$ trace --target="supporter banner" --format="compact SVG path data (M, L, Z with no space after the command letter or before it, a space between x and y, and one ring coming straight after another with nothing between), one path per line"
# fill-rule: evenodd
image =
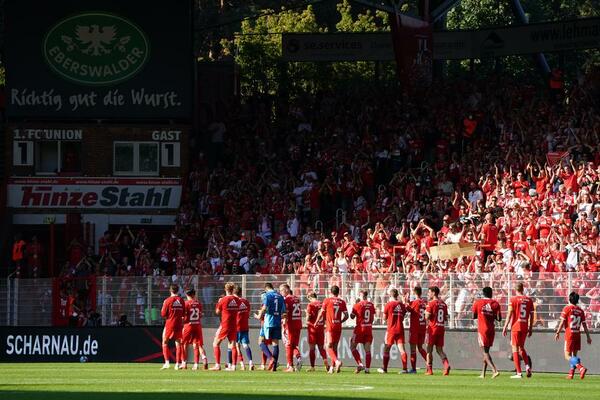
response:
M147 327L57 328L32 327L0 327L0 362L162 362L161 339L162 327ZM534 371L545 372L567 372L568 364L563 357L563 341L555 342L553 332L536 332L527 342L528 353L532 356ZM481 353L475 331L446 331L445 350L453 368L479 370L481 366ZM503 337L497 331L494 345L491 349L491 353L497 366L504 371L512 371L514 367L510 359L511 351L509 339ZM600 370L600 347L587 345L583 340L580 355L585 365L592 372ZM373 358L372 369L382 366L385 329L374 329L372 350ZM344 329L338 352L346 368L352 368L355 364L350 349L350 340L352 336L352 329ZM203 329L205 349L210 362L214 362L211 343L215 332L214 328ZM260 350L257 345L258 329L250 329L250 340L256 364L260 364ZM309 348L305 331L303 329L300 342L300 350L305 365L309 362L308 357ZM399 350L394 345L390 353L390 367L397 368L401 366ZM441 368L439 358L434 353L434 368ZM285 355L283 349L280 355L280 363L285 363ZM425 361L419 356L418 366L422 368ZM600 340L600 334L593 334L593 342ZM322 361L317 352L317 365L322 365ZM174 361L174 345L171 344L172 356ZM192 360L191 350L188 354L188 360ZM364 351L360 350L364 360Z
M106 119L189 119L191 115L193 78L190 1L161 2L160 7L149 7L146 1L91 0L87 1L64 0L48 2L29 0L10 0L6 6L5 60L7 73L7 116L14 117L65 119L101 118Z
M569 152L568 151L564 151L562 152L548 152L546 156L548 164L551 166L553 166L559 163L565 158L569 156Z
M494 57L508 55L583 49L600 47L600 17L576 20L503 27L473 31L452 31L434 32L432 43L434 59L462 59ZM391 38L388 32L380 33L332 33L282 34L282 54L285 61L323 61L394 60L394 52Z
M77 208L82 210L89 209L177 209L180 203L182 186L179 179L142 178L10 178L8 186L8 207L15 208L32 208L55 209Z

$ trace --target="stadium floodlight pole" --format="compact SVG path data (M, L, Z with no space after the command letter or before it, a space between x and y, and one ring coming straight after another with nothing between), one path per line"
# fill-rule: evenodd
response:
M431 23L435 23L436 22L442 18L453 8L459 3L462 1L460 0L445 0L445 1L433 10L432 11L430 15L431 17Z
M511 0L512 9L515 16L521 24L529 24L529 20L521 4L520 0ZM546 77L550 74L550 68L545 57L543 53L538 53L534 54L534 60L540 72Z

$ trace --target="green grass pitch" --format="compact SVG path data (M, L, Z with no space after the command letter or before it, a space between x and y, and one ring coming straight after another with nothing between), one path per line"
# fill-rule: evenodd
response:
M0 364L0 400L103 400L122 399L133 400L198 399L301 400L351 399L430 399L451 400L508 399L546 400L555 399L600 399L600 376L589 375L582 381L577 377L572 381L567 381L564 374L535 374L531 379L509 380L510 372L503 372L501 376L494 380L487 378L483 380L477 378L478 371L452 371L450 376L442 376L440 370L435 371L435 376L424 376L421 369L417 375L399 375L396 369L384 376L376 373L355 375L351 367L343 368L342 374L328 375L322 370L308 374L305 369L298 373L254 371L221 372L160 370L160 364L153 364L57 363L53 364Z

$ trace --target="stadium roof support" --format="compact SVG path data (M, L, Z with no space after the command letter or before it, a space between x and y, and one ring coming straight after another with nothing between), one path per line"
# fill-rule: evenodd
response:
M445 1L431 12L431 22L434 23L445 16L450 10L458 4L462 0L445 0Z
M524 24L528 24L529 20L521 4L520 0L512 0L511 3L514 15L518 19L520 23ZM540 72L543 76L547 76L550 72L550 68L548 63L543 53L539 52L534 55L534 60Z

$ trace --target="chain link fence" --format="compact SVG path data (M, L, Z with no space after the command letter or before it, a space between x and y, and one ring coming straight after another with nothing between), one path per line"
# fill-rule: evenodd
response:
M416 286L421 286L425 296L427 287L439 286L443 300L448 304L450 317L449 328L475 328L471 310L473 302L479 298L483 287L488 286L494 288L494 296L500 303L505 318L510 297L515 295L514 288L518 282L523 282L527 294L535 300L535 329L551 329L555 328L569 293L574 290L581 295L580 305L586 310L588 326L594 331L600 331L600 273L558 273L525 277L507 273L453 274L438 273L434 274L407 274L329 274L212 276L144 277L97 277L92 295L95 290L95 305L79 305L83 313L97 311L99 323L106 326L123 324L125 320L132 325L161 325L160 309L171 283L176 283L182 288L194 287L204 307L205 314L203 322L206 327L218 326L218 318L214 312L215 305L222 294L225 283L232 282L241 287L243 295L249 300L253 311L260 309L261 294L267 281L277 286L286 282L300 298L304 308L307 303L306 295L313 290L321 299L326 297L330 287L336 285L340 287L342 297L347 301L349 309L356 302L360 291L367 290L378 311L374 325L383 325L381 310L389 299L387 293L390 288L397 288L402 295L409 293ZM53 307L60 303L60 299L53 299L53 283L51 279L7 279L0 283L0 324L28 326L52 326ZM258 326L259 322L252 318L251 325ZM347 325L352 327L353 321L348 320Z

